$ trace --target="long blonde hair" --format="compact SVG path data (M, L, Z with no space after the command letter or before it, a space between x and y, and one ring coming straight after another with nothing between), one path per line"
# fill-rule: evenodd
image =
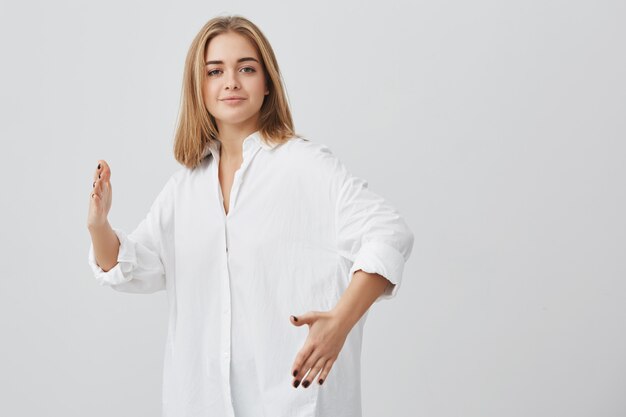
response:
M294 137L302 137L295 133L291 114L278 64L272 48L265 36L257 26L247 19L239 15L215 17L207 22L193 39L186 58L178 121L176 129L174 145L174 156L179 163L191 169L197 167L202 160L203 152L210 142L216 140L219 136L215 118L208 111L203 100L202 88L205 72L205 51L210 41L218 35L231 31L238 33L251 41L260 57L269 91L260 110L259 119L259 132L263 140L269 143L283 143Z

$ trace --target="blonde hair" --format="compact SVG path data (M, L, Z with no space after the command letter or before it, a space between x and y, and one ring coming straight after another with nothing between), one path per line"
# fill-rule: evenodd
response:
M184 71L180 106L174 144L174 156L177 161L192 170L202 162L204 148L219 135L215 120L204 104L202 90L205 73L205 52L210 41L218 35L232 31L244 36L253 44L260 58L270 95L265 96L259 115L259 132L262 139L269 143L283 143L294 137L302 137L295 133L291 114L277 60L269 42L258 27L246 18L237 15L215 17L207 22L194 38L187 54Z

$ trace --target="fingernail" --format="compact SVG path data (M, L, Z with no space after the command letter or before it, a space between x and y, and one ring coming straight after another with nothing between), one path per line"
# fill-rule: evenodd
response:
M296 369L293 373L294 378L297 374L298 372Z
M306 389L309 385L310 384L309 381L305 380L302 384Z
M100 165L99 163L97 168L100 169Z
M294 321L298 322L296 321L298 321L297 317L292 315L291 317L295 320Z
M95 187L95 182L93 182L93 186L91 187Z
M101 176L101 174L99 174L99 179Z
M296 389L299 385L300 383L300 382L299 380L296 380L293 385Z
M324 380L322 379L321 379L318 381L320 385L323 384Z

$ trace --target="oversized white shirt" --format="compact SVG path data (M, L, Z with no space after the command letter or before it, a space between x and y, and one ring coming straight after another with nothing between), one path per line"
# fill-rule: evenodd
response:
M89 263L99 284L120 291L135 293L167 292L169 320L163 367L163 417L361 417L361 346L366 314L354 325L323 386L313 379L307 388L292 386L291 367L308 334L308 326L295 327L288 317L311 311L328 311L335 306L357 270L380 274L392 283L376 301L395 297L401 283L404 265L412 251L414 235L398 212L379 195L369 190L367 182L351 174L326 145L299 138L277 145L264 143L257 130L243 141L243 163L235 174L230 196L229 213L225 214L222 191L218 178L219 142L207 147L201 165L192 170L182 167L171 176L136 229L129 234L113 227L121 243L116 266L105 273L96 262L92 244L89 250Z

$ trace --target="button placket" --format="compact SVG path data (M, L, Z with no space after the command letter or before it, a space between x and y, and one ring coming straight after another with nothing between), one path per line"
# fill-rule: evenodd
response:
M229 208L228 214L223 210L225 255L224 259L225 279L222 293L225 298L223 303L222 314L222 333L223 337L221 357L222 357L222 371L225 377L224 384L224 388L225 394L229 401L232 401L231 394L230 378L231 362L232 337L231 333L232 329L231 280L230 274L229 259L230 241L228 224L234 210L236 210L237 198L240 191L244 175L254 157L260 149L256 142L256 138L252 137L244 142L243 159L241 166L235 173L230 195ZM222 208L223 208L223 195L221 191L221 185L218 180L218 187ZM217 171L219 170L219 160L218 158L215 165ZM218 171L214 175L218 179ZM229 407L229 413L233 409Z
M225 219L224 227L225 233L225 250L228 255L229 247L229 243L227 225L227 219Z

